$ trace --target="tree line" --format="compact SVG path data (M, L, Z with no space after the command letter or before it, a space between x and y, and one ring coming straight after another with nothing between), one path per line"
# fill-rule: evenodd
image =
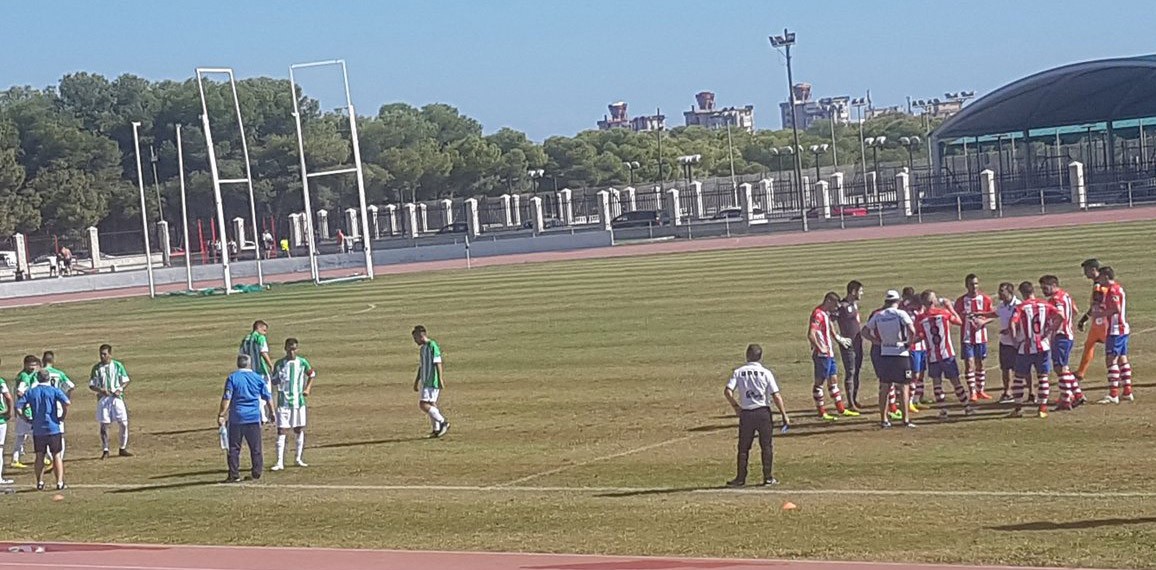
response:
M132 123L139 122L146 187L146 208L154 220L158 210L173 224L181 216L175 128L182 125L189 218L212 218L216 213L201 120L202 108L195 80L154 82L127 73L114 79L83 72L63 76L57 85L41 89L23 86L0 92L0 234L43 232L78 238L89 225L108 231L139 227L140 207ZM391 103L357 119L368 201L375 204L532 191L538 183L542 189L596 187L652 184L661 179L680 180L679 155L701 155L694 177L730 175L732 153L735 174L752 174L791 168L779 149L791 147L790 130L730 133L694 127L675 127L660 133L635 133L625 129L584 131L572 137L553 136L538 144L511 127L484 134L482 124L448 105L436 103L417 108L403 103ZM313 171L353 164L348 119L341 112L321 110L317 101L292 92L288 80L259 77L238 81L237 86L250 157L258 217L282 219L303 207L292 96L298 96L309 169ZM244 166L229 84L209 83L205 87L221 178L243 178ZM358 203L354 177L333 176L310 180L314 208L342 209ZM866 122L866 136L884 135L894 144L902 136L923 135L926 127L916 118L895 115ZM837 125L833 142L843 165L860 158L859 127ZM227 216L249 216L248 194L239 184L221 188ZM830 123L819 121L801 136L801 146L832 143ZM879 151L880 161L907 161L907 150L893 146ZM804 165L810 168L816 157L804 150ZM830 166L831 152L817 158ZM538 179L527 173L542 170Z

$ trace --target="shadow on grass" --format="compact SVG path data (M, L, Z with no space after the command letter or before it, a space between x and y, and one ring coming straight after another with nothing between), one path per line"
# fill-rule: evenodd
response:
M804 437L816 435L879 430L877 415L865 413L857 418L841 418L832 422L821 423L808 421L805 423L793 422L789 431L785 434L780 433L777 426L774 433L774 438L791 437ZM984 409L970 416L962 416L958 410L953 410L951 416L946 420L939 420L934 409L926 409L921 418L917 414L911 418L920 426L932 426L945 424L1013 419L1008 417L1009 409ZM712 424L689 428L685 431L692 433L705 433L738 429L737 424ZM805 416L809 421L811 416Z
M343 442L332 443L315 446L315 448L322 449L329 449L368 446L381 445L421 441L432 439L428 437L412 437L410 438L399 438L365 441Z
M214 432L218 431L218 428L213 428L199 428L179 430L169 431L151 432L147 435L158 436L171 436L191 434Z
M656 496L678 494L712 490L724 489L726 487L720 486L700 486L696 487L689 487L654 489L645 489L630 491L622 491L606 492L594 495L595 497L604 498L625 498L647 496Z
M150 491L171 490L198 487L215 486L221 483L217 480L202 480L200 481L192 481L141 486L108 491L109 494L130 494L148 492ZM222 476L223 481L224 469L218 471Z
M988 527L988 530L1005 531L1038 531L1061 530L1073 530L1120 526L1156 523L1156 517L1143 517L1141 518L1123 518L1101 519L1074 521L1060 523L1047 521L1041 521L992 527Z
M617 561L592 562L565 564L556 564L522 567L528 570L709 570L741 567L746 566L757 567L764 567L762 563L734 561L682 560L648 559L625 559Z
M214 469L198 471L168 474L153 476L148 479L155 480L172 479L190 477L212 475L222 473L222 469L218 468L219 469Z

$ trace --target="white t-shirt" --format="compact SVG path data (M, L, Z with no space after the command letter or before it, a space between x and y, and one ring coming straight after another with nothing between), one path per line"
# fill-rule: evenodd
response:
M737 394L740 406L743 410L750 410L765 407L769 407L768 400L771 395L780 392L772 373L759 362L750 362L735 370L726 386Z
M1008 346L1018 346L1018 342L1011 333L1010 328L1011 321L1015 313L1017 308L1022 302L1018 298L1013 297L1010 303L999 302L996 307L995 311L999 319L1000 325L1000 344Z
M912 326L913 322L909 314L897 307L890 307L881 310L873 315L865 326L881 339L880 354L884 356L909 356L909 344L911 340L908 328Z

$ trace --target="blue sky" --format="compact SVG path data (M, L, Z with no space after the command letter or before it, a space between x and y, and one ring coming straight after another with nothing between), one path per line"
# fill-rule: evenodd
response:
M799 34L794 66L796 80L813 83L816 96L871 93L876 105L902 104L905 98L941 97L945 91L976 90L982 94L1026 74L1079 60L1156 53L1151 3L1140 0L1089 1L975 0L964 2L921 0L786 2L775 0L490 0L274 1L270 0L124 1L60 0L39 2L7 1L0 25L0 86L53 84L64 74L82 70L113 76L128 72L156 80L190 78L196 66L232 66L240 77L263 75L285 78L290 63L340 58L347 60L355 105L361 114L373 114L382 103L401 101L416 105L442 101L481 121L489 133L506 126L524 131L537 140L594 127L611 101L627 100L631 116L662 108L670 125L680 125L698 90L715 90L719 106L755 104L757 127L779 127L777 104L786 94L784 59L769 47L767 35L789 27ZM337 78L317 73L303 76L303 86L327 107L338 106L332 87Z

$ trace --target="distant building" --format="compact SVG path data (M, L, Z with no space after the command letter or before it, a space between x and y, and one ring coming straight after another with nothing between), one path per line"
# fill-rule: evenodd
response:
M755 129L753 114L753 106L717 108L715 106L715 93L707 91L696 94L697 109L693 107L684 113L685 126L700 126L711 129L725 129L728 125L753 133Z
M851 98L847 96L830 97L812 100L812 86L808 83L800 83L793 86L796 109L793 116L790 101L780 103L781 121L784 128L791 128L797 116L799 129L807 130L817 120L832 120L839 124L849 124L851 117Z
M627 103L619 101L608 105L610 115L604 115L603 120L598 121L597 125L600 130L608 130L616 128L628 128L636 132L646 132L665 128L665 116L660 114L639 116L632 119L628 117L627 108Z

